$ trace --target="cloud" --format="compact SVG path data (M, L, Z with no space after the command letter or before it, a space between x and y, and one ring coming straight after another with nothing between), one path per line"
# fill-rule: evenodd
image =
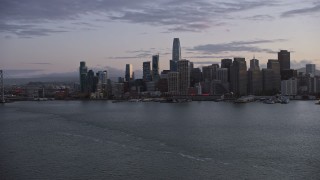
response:
M53 65L51 63L41 62L34 62L32 63L25 63L27 64L40 65Z
M316 13L320 13L320 3L315 3L313 7L308 7L299 9L295 9L293 10L287 11L281 14L281 17L289 17L297 15L306 15Z
M72 26L82 26L91 29L94 27L98 28L97 23L114 21L155 26L162 27L169 32L200 32L213 27L224 26L227 24L225 20L231 17L232 13L252 10L258 8L272 6L276 5L275 1L269 0L234 1L232 0L226 2L205 0L153 0L155 1L143 0L136 1L130 0L94 0L90 1L86 0L58 0L54 1L32 0L28 1L22 0L0 0L0 32L4 32L14 34L20 37L46 36L55 33L68 32L70 28L58 28L56 24L67 22ZM47 26L49 24L52 26Z
M252 16L244 18L245 19L255 21L270 21L276 19L272 16L268 15L255 15L253 16Z
M195 51L200 52L206 54L215 54L229 52L241 52L239 51L248 52L257 52L272 53L276 53L276 51L269 49L261 48L257 46L251 46L254 45L269 43L280 42L287 41L284 39L276 39L274 40L263 40L243 41L236 41L228 43L217 44L213 44L199 45L194 47L190 49L187 50L191 51Z

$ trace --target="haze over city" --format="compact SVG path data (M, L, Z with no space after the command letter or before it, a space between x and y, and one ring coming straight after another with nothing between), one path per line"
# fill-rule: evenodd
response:
M270 59L277 59L277 52L281 49L288 49L291 53L291 65L294 69L303 67L308 63L320 65L320 53L318 49L320 26L320 4L319 0L299 1L212 1L202 0L198 1L186 0L182 1L160 0L152 1L108 0L86 1L82 0L56 1L44 1L0 0L0 7L0 67L4 70L6 77L32 77L38 75L57 73L65 74L78 72L79 61L87 61L89 68L100 69L107 69L109 73L113 71L124 72L125 64L129 63L133 65L133 70L142 70L142 61L151 61L152 55L160 53L160 70L169 69L169 60L171 59L172 39L176 37L180 38L183 58L193 61L196 67L219 62L222 58L243 57L250 60L254 55L263 65Z

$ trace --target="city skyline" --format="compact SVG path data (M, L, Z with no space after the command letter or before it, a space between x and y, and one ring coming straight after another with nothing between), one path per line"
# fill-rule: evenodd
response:
M286 49L291 52L291 67L295 69L303 67L307 64L316 64L319 68L320 54L316 49L319 38L318 33L320 29L319 14L320 4L316 1L292 1L288 2L278 1L232 1L222 2L201 0L203 1L156 1L152 2L144 1L135 2L127 1L103 1L85 2L79 1L57 2L50 2L34 1L30 2L18 1L1 1L1 24L0 37L1 69L10 71L9 77L23 77L41 74L77 72L78 61L87 61L90 69L95 68L108 69L113 68L124 72L125 64L133 64L133 70L142 70L142 62L151 61L153 55L159 54L159 70L169 69L169 62L172 58L172 38L180 38L181 58L190 60L198 67L220 62L221 59L237 57L244 57L248 60L254 56L260 60L261 67L267 63L268 59L277 59L277 52L282 49Z

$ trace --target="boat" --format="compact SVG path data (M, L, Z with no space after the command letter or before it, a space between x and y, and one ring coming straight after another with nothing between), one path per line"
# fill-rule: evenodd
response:
M320 100L319 98L318 102L314 103L317 105L320 105Z
M286 97L282 97L281 100L281 104L288 104L290 101L290 99Z

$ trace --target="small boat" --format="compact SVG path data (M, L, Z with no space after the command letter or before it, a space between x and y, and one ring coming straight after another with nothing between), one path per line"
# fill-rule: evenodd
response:
M318 102L314 103L317 105L320 105L320 100L319 98Z

